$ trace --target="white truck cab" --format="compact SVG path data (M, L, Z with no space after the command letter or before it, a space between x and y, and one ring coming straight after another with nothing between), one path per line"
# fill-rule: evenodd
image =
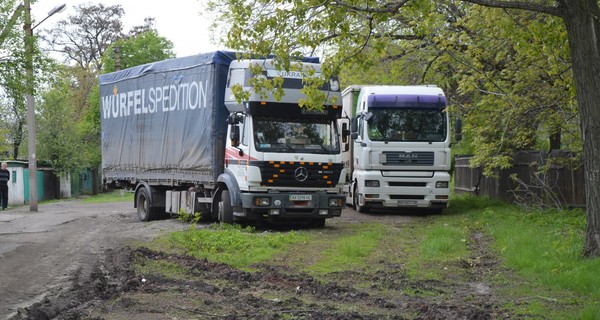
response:
M426 208L439 212L448 205L451 161L449 117L446 111L447 102L443 91L437 86L351 86L342 92L344 112L352 117L350 150L344 154L349 171L345 190L347 202L353 204L358 212L367 212L372 208L397 208L401 207Z

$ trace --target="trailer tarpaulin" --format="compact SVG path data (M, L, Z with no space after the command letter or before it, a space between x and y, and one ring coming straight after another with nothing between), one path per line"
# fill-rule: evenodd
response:
M227 125L226 120L228 113L223 102L228 66L237 55L232 52L219 51L215 52L156 62L100 76L100 97L102 160L103 171L110 176L110 172L130 173L132 177L141 172L165 172L184 171L201 172L215 176L223 171L223 152Z

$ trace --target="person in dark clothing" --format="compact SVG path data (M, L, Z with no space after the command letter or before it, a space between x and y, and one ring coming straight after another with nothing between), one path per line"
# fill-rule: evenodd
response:
M7 169L7 164L6 162L2 162L0 172L0 202L2 207L2 211L6 209L8 205L8 182L10 179L10 173Z

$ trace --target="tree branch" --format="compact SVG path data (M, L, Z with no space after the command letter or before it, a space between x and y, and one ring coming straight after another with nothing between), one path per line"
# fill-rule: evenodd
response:
M559 17L563 17L563 13L557 1L553 6L547 5L540 5L542 4L526 1L513 1L491 0L463 0L461 1L476 4L488 7L492 7L510 9L518 9L531 11L544 13L555 16Z
M332 4L349 9L354 12L375 13L397 13L401 7L405 5L409 0L401 0L397 2L389 2L384 4L380 7L374 8L359 6L352 5L340 0L331 1Z

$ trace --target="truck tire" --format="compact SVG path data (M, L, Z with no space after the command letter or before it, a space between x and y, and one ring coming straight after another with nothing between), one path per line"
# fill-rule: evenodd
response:
M311 220L310 226L314 228L320 229L325 227L326 221L326 219L324 218L315 218Z
M353 199L354 205L354 209L360 213L368 213L370 209L365 206L362 206L359 204L358 187L356 187L354 188Z
M218 220L220 223L231 224L233 223L233 209L231 205L231 201L229 191L225 189L221 192L219 205L218 206Z
M155 208L153 208L149 195L149 190L145 187L141 187L136 196L136 202L137 212L138 218L142 221L149 221L157 219L159 214L158 210Z

